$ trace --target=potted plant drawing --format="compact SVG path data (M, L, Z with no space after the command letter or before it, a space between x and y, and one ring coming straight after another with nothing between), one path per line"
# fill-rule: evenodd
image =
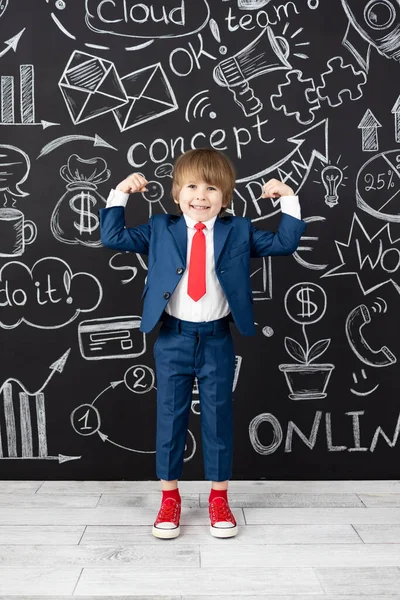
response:
M330 339L320 339L310 346L305 327L320 320L325 313L327 304L325 291L319 286L312 283L301 283L294 286L287 291L285 298L285 308L288 315L294 322L301 324L304 338L304 346L296 340L287 336L284 342L286 351L296 363L280 364L279 369L284 373L289 390L289 398L293 400L300 400L321 399L327 396L326 390L334 365L330 363L314 363L330 346Z

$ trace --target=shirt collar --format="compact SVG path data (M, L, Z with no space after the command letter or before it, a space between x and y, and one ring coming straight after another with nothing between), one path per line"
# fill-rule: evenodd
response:
M195 225L198 221L192 219L192 218L185 214L182 215L185 219L187 227L194 229ZM206 221L203 222L207 229L210 230L214 227L215 222L217 218L217 216L215 216L210 219Z

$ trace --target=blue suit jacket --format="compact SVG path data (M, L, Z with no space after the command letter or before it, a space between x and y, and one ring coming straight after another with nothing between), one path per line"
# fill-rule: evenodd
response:
M148 255L148 272L146 284L143 291L144 304L140 330L148 334L156 325L186 268L187 246L187 227L184 217L167 214L153 215L146 224L130 228L125 227L124 207L117 206L99 209L101 233L101 240L104 246L121 251L128 251ZM250 281L250 257L257 257L292 254L297 248L306 225L304 221L283 213L277 233L259 229L253 226L249 218L231 216L217 217L213 230L214 236L215 271L229 304L233 320L242 335L254 335L253 299Z

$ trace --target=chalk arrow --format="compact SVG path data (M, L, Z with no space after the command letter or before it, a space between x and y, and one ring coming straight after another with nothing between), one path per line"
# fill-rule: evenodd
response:
M37 158L39 159L43 156L48 154L57 148L65 144L70 142L83 141L89 141L93 142L93 147L103 147L111 149L117 151L117 149L111 145L102 138L95 133L95 136L75 135L63 136L54 140L43 147L40 153Z
M295 195L299 192L309 176L313 163L317 159L326 164L328 160L328 120L326 119L287 140L294 148L276 163L251 176L236 180L236 183L256 182L261 184L275 172L277 172L280 180L294 186ZM280 212L280 200L272 200L272 210L269 202L265 203L265 199L257 198L252 195L251 202L247 202L236 188L235 193L244 201L243 215L249 217L254 221L266 219ZM259 204L263 201L263 207Z
M0 123L1 126L30 126L28 127L35 126L40 126L44 129L43 130L48 128L49 127L54 126L58 126L61 124L60 123L45 121L47 120L41 120L40 122L34 123L17 123L13 122L9 123L3 123L5 122Z
M382 126L376 118L370 109L368 109L365 113L360 122L358 126L358 128L364 129L368 129L370 128L375 129Z
M365 113L360 122L358 128L362 130L362 147L363 151L377 151L379 148L377 128L382 126L369 108Z
M61 464L70 461L74 460L78 460L82 458L82 456L69 456L60 454L57 456L51 456L37 457L33 456L9 457L1 457L0 460L38 460L57 461Z
M120 380L118 381L114 381L110 382L110 385L101 391L92 402L92 406L94 406L95 402L108 390L112 388L113 389L114 389L120 384L124 383L124 380Z
M281 165L281 169L287 171L291 168L300 176L301 182L296 188L295 193L297 195L309 176L314 160L319 159L323 164L328 164L328 120L324 120L303 132L288 139L289 142L295 143L299 144L295 152L285 164Z
M83 457L81 456L70 456L59 454L58 457L59 463L61 464L69 461L81 459Z
M37 391L33 392L28 391L25 387L19 380L12 378L7 379L0 388L0 393L1 393L5 385L14 382L19 384L26 394L33 396L38 394L42 392L49 382L57 370L61 374L63 370L71 349L68 349L62 356L49 367L51 371L50 375L48 377L43 384Z
M259 172L249 176L236 180L236 183L241 183L253 181L265 176L281 167L283 167L293 159L301 162L301 164L307 164L308 169L307 176L311 169L312 163L316 157L326 163L328 159L328 121L324 120L295 136L288 138L288 142L294 144L294 149L288 154L277 162L271 165Z
M396 142L400 143L400 96L399 96L396 101L391 111L394 115L395 123L395 138Z
M0 52L0 57L4 56L9 50L13 49L15 53L20 39L26 28L25 28L22 30L17 34L8 40L5 41L6 48Z
M140 454L154 454L156 453L155 449L154 451L147 451L137 450L117 443L111 440L108 435L103 433L100 431L97 432L103 442L107 442L112 444L117 447L128 451Z
M51 370L55 371L57 370L61 374L63 370L69 355L71 349L69 349L56 361L50 366Z
M54 126L58 126L61 124L59 123L51 122L43 120L42 119L40 124L42 125L43 129L47 129L49 127Z

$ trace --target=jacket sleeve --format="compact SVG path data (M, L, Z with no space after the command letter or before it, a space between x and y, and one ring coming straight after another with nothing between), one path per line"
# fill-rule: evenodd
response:
M304 221L287 214L282 214L281 220L277 232L262 230L252 225L251 221L249 218L250 238L250 248L251 246L250 256L254 258L266 256L289 255L295 252L299 244L302 235L306 227L306 223Z
M123 206L115 206L113 207L99 209L100 225L101 241L104 246L121 251L128 251L147 255L149 251L150 238L153 224L153 217L151 217L148 223L135 227L127 228L125 224L125 210Z

